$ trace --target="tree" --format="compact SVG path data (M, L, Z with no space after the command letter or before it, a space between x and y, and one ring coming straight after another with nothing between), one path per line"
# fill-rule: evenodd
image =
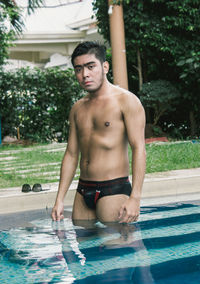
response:
M196 64L190 64L189 61L192 60L197 63L199 59L200 41L200 34L199 30L200 22L200 0L143 0L139 1L132 0L123 2L126 41L127 61L130 89L137 93L138 89L141 89L141 82L139 82L139 71L142 75L141 79L144 83L149 81L161 79L169 81L178 87L182 94L181 112L187 102L188 113L193 112L193 118L198 118L198 113L194 108L194 103L193 98L196 97L195 104L199 101L200 91L196 95L197 86L193 82L198 82L199 76L197 70ZM108 5L107 1L99 0L92 3L97 16L99 32L103 35L106 40L110 42L109 26ZM184 61L188 62L189 66L179 63ZM120 1L114 1L115 3ZM192 72L194 76L191 76Z
M1 45L0 52L0 67L4 62L5 60L8 56L8 49L11 43L14 38L14 33L13 31L9 29L8 24L7 26L9 19L11 22L14 17L15 19L15 11L11 8L6 6L4 3L0 2L0 47Z
M149 82L143 84L143 88L140 92L141 97L140 95L141 100L145 107L147 107L154 110L154 115L153 124L154 126L158 124L159 119L165 114L175 110L176 103L177 101L176 99L180 97L180 93L178 91L170 82L163 80L158 80Z
M190 57L181 57L179 62L177 64L180 68L180 78L183 82L182 86L184 87L183 93L185 97L184 99L185 103L189 106L189 115L191 130L191 136L195 136L196 134L197 136L200 131L200 126L198 130L197 121L200 122L199 119L199 115L200 97L199 92L200 94L200 76L199 78L200 70L200 51L198 52L191 51L191 52L188 56Z
M17 6L14 0L0 0L0 47L1 45L0 54L0 66L2 66L7 58L8 58L8 49L12 44L12 43L16 37L16 34L21 33L23 30L24 25L23 20L20 9ZM33 12L37 8L41 6L44 2L44 0L28 0L28 7L27 9L29 14Z

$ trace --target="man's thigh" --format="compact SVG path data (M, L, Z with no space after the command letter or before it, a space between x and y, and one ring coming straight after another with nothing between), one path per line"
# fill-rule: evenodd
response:
M94 220L96 219L96 215L95 210L88 208L84 201L84 199L82 195L80 193L76 192L76 193L73 206L72 219L75 220Z
M119 212L122 205L129 197L127 195L121 194L115 194L117 195L112 195L103 197L98 200L96 208L96 214L98 219L102 222L114 222L119 221Z

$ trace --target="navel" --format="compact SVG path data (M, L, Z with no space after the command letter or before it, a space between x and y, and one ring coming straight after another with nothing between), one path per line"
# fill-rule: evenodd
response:
M110 126L110 122L107 121L103 124L107 127Z

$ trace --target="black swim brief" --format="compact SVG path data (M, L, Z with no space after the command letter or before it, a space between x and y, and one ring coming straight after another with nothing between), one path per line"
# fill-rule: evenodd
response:
M79 182L77 190L84 198L84 200L87 206L91 209L95 209L97 200L105 196L120 194L124 194L130 196L132 189L130 182L128 177L121 177L123 178L119 178L106 181L88 181L80 179L79 178Z

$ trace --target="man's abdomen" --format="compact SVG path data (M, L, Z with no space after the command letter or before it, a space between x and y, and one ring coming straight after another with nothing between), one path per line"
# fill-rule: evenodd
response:
M129 174L129 165L128 154L127 150L123 149L107 150L100 149L96 149L96 151L95 152L91 151L88 153L91 155L83 156L82 157L80 163L80 176L82 179L100 181L108 180L121 177L128 176Z

